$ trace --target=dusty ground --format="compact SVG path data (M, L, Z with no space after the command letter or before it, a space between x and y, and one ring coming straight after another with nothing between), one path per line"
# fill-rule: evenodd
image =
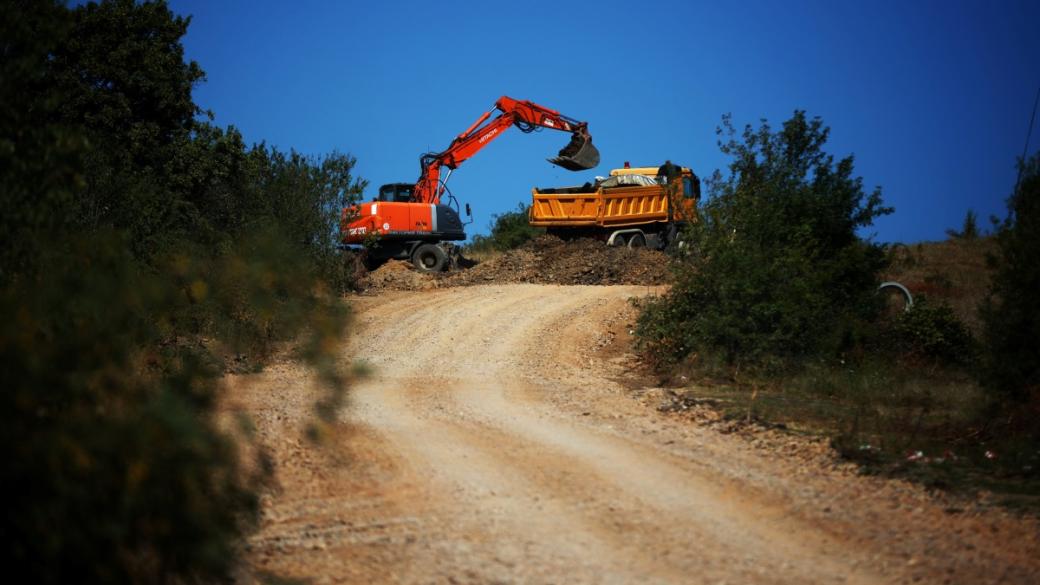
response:
M253 574L319 582L488 583L1040 583L1040 535L1036 524L975 502L945 500L902 482L859 476L819 442L771 432L722 433L680 415L657 412L662 390L642 390L627 368L626 346L632 311L627 298L654 292L642 286L492 285L414 292L389 292L355 301L359 314L344 360L361 359L373 366L373 376L355 386L339 432L323 449L310 448L302 435L317 393L305 371L290 362L231 380L231 404L254 414L259 438L273 455L279 488L264 499L262 528L249 544Z

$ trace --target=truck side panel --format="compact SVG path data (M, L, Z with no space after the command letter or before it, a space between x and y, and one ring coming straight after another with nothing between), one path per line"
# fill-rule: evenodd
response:
M598 225L599 208L600 202L598 194L594 192L590 193L541 194L535 188L532 192L532 202L529 218L531 225L540 226L564 225L587 226Z
M642 187L622 187L587 193L543 194L536 189L532 191L532 204L530 214L530 225L538 227L616 227L668 221L666 191L660 186Z
M648 186L646 187L629 187L605 190L601 199L602 203L602 210L600 214L600 225L605 227L610 226L624 226L667 221L667 198L664 190L659 186Z

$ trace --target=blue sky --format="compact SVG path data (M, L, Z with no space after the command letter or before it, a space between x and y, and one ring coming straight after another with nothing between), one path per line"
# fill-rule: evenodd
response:
M867 187L881 186L884 200L897 209L866 233L881 241L942 240L946 228L959 227L966 211L1004 216L1040 79L1040 3L1034 1L712 2L296 2L171 0L175 13L193 16L184 47L208 74L196 91L196 102L215 112L217 124L237 126L247 139L318 156L336 150L356 156L357 174L371 182L366 196L384 183L417 180L421 153L442 149L502 95L533 101L588 123L603 162L596 170L573 174L544 162L566 144L569 135L548 130L529 136L513 129L459 168L448 183L455 196L475 209L470 234L486 232L492 214L508 211L529 200L531 187L580 184L629 160L635 165L660 165L667 157L705 176L728 162L717 149L715 127L728 111L739 126L766 118L776 126L800 108L831 126L830 153L856 156L856 171ZM1035 129L1029 150L1040 148L1040 129Z

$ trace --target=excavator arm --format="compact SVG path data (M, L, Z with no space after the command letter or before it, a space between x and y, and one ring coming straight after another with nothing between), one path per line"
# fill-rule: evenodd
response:
M572 140L550 162L572 171L587 170L599 164L599 152L593 145L586 124L562 115L556 111L528 101L522 101L503 96L495 103L494 107L479 118L465 131L456 137L446 150L438 153L427 153L420 158L422 171L413 193L413 202L438 204L444 188L441 179L441 167L453 170L505 132L509 127L514 125L524 132L531 132L540 128L548 128L572 133ZM497 110L499 115L491 118Z

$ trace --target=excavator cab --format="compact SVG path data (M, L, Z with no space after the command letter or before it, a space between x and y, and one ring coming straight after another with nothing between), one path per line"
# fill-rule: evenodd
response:
M552 163L571 171L580 171L595 168L600 163L600 154L598 150L592 143L592 139L587 131L578 131L573 134L569 143L559 152L557 158L547 159Z
M384 185L380 187L377 200L385 202L407 202L411 201L415 185L407 183L395 183Z

